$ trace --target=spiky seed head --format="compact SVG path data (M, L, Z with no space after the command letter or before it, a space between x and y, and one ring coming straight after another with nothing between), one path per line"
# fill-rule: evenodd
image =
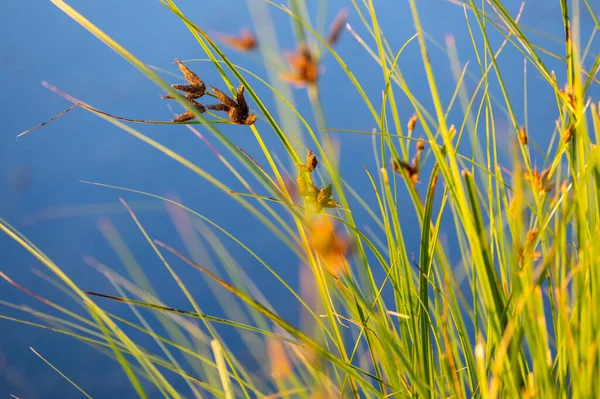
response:
M175 60L177 63L181 72L183 73L186 80L192 85L199 85L203 84L202 80L193 72L182 62L178 59L176 58Z
M575 129L576 130L573 124L570 124L566 130L562 138L565 143L571 142L570 141L575 133Z
M335 45L339 40L340 35L348 17L348 13L346 9L342 9L338 14L330 27L328 35L326 41L331 46Z
M175 118L174 117L173 122L182 123L180 122L185 122L191 120L192 120L196 117L195 116L191 111L185 111L185 112L179 115Z
M409 119L407 126L408 132L411 133L413 132L416 126L416 124L418 120L418 118L416 114L412 114L414 115Z
M527 145L528 143L528 137L524 126L520 127L518 134L518 138L521 144L523 145Z
M538 230L534 229L533 229L527 232L527 239L526 237L527 242L531 242L536 238L538 234Z
M306 162L306 166L310 172L314 171L316 168L318 164L318 160L315 154L309 149L307 152Z

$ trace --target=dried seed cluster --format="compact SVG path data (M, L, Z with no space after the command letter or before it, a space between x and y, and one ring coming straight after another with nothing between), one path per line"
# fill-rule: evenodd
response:
M523 176L524 180L532 185L532 189L537 193L541 194L545 194L551 192L554 188L555 184L550 181L550 168L545 169L541 173L536 167L530 172L524 170Z
M577 112L577 97L570 86L566 84L563 90L559 90L558 93L560 97L563 101L571 114L570 118L570 122L564 132L562 136L562 140L566 143L570 142L570 141L576 132L576 127L577 121L575 116ZM557 125L558 127L558 120Z
M310 150L308 149L305 164L298 164L299 174L297 180L299 193L307 202L313 206L316 212L320 212L325 208L338 208L339 204L337 201L331 198L332 192L332 186L330 183L328 186L319 188L313 183L312 175L318 164L318 160L315 154Z
M559 95L567 105L573 113L577 109L576 104L577 106L577 99L575 95L567 84L567 85L564 86L564 89L558 91Z
M522 145L527 145L528 143L528 136L524 126L520 127L519 131L517 135L519 140Z
M309 47L305 44L300 44L296 53L286 52L285 55L291 70L290 72L284 72L280 74L281 79L299 87L315 84L318 78L319 72L319 67L318 62Z
M201 113L206 112L206 107L195 100L205 95L206 90L206 86L204 82L182 62L178 59L175 60L188 83L184 85L180 84L175 84L171 85L174 89L185 93L185 97L190 103L194 107ZM173 119L174 122L183 122L191 120L195 118L194 112L188 110ZM166 95L161 97L164 99L174 99L174 96L170 95Z
M415 129L418 118L416 114L413 114L413 115L409 120L407 124L408 133L411 134L414 130Z
M341 9L334 20L331 25L326 40L327 43L331 46L335 45L339 40L342 30L348 18L348 13L345 9Z
M227 112L232 122L238 124L253 125L256 120L256 115L250 113L247 103L244 96L244 86L242 85L237 89L236 100L233 99L223 92L213 87L211 89L221 103L214 105L209 105L208 108L217 111L223 111Z
M410 163L401 160L397 160L394 158L391 159L391 164L394 171L401 174L401 170L404 170L408 176L409 180L414 184L419 183L419 173L421 157L425 147L425 143L422 139L418 141L416 146L417 152L413 158Z
M220 103L213 105L207 105L210 110L227 112L231 121L236 124L253 125L256 120L256 115L251 113L248 105L244 97L244 86L242 85L238 88L235 100L223 92L213 87L211 89ZM172 87L177 90L185 93L185 97L199 112L204 113L207 107L195 100L205 95L206 91L206 86L204 82L182 62L178 59L175 60L188 83L184 85L178 84L173 84ZM195 119L195 115L192 111L188 110L173 119L174 122L183 122ZM173 95L168 95L161 97L164 99L174 99Z
M535 240L537 239L539 232L535 229L528 231L524 245L520 247L518 251L519 259L519 264L523 264L526 260L530 260L534 261L540 258L543 255L539 252L535 251Z
M239 51L247 52L255 49L258 45L257 39L251 32L248 28L243 27L240 32L240 36L228 35L220 35L220 40Z
M301 43L295 52L286 52L285 56L288 63L290 71L287 71L280 74L281 79L298 87L303 87L316 84L320 71L318 58L306 43ZM346 10L341 10L338 14L331 26L326 41L330 47L335 45L339 40L343 28L347 19L348 15Z

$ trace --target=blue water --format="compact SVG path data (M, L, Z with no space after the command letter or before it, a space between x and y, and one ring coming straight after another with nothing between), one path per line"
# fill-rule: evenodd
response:
M161 203L130 194L84 184L80 180L95 181L167 195L177 194L183 202L233 232L296 286L298 262L252 217L235 202L190 171L112 125L79 108L57 121L16 141L14 136L65 109L71 104L40 85L43 80L104 111L131 118L166 120L173 115L159 97L160 89L49 2L22 0L0 2L0 121L0 215L23 232L85 289L113 293L108 283L81 260L91 255L119 272L125 272L97 227L99 218L108 216L133 252L165 302L174 306L189 307L129 216L124 213L118 195L132 203L146 229L155 237L180 248L184 248ZM121 369L97 351L68 337L0 319L0 399L12 394L22 398L80 397L77 391L50 369L28 349L31 345L96 398L134 396ZM93 2L71 1L73 6L145 62L177 73L173 59L205 58L201 50L185 27L158 2L137 0L105 0ZM375 126L362 101L332 56L325 59L321 90L329 127L370 130ZM211 151L185 127L137 125L138 130L171 148L239 191L243 188L216 159ZM454 34L462 62L470 60L470 71L478 72L461 8L441 0L420 1L424 27L432 39L442 44L447 34ZM0 236L0 270L36 293L73 308L73 302L33 273L31 269L44 267L5 236ZM234 32L247 23L245 0L180 2L186 15L208 31ZM529 69L529 133L545 147L554 126L555 106L551 91L535 71ZM358 192L370 193L369 183L361 164L375 172L370 136L337 134L343 146L342 172ZM383 86L379 68L346 31L337 48L372 99L378 99ZM384 32L395 50L414 33L406 1L377 0L376 4ZM523 24L558 38L563 38L559 2L537 0L527 3ZM248 255L233 245L228 248L260 287L269 287L269 299L276 302L278 311L293 306L283 289ZM500 60L518 120L523 121L522 102L523 60L517 51L508 46ZM430 103L417 45L413 42L399 61L408 83L426 105ZM447 101L455 87L445 54L431 45L430 54L443 98ZM179 263L177 270L194 288L194 294L207 312L219 315L216 303L196 273ZM222 126L222 130L235 143L264 162L249 129L239 126ZM0 280L0 300L50 310L5 282ZM286 16L273 8L279 39L284 47L293 47L293 36ZM409 214L401 220L410 250L418 253L416 218ZM247 57L228 50L232 61L264 76L264 70L255 57ZM191 65L207 82L218 82L218 74L206 63ZM300 111L313 121L304 90L295 91ZM497 111L498 126L505 126L504 152L508 151L509 124L505 115ZM561 42L539 37L537 42L562 55ZM288 162L274 134L267 134L267 144L276 146L278 155ZM405 121L412 113L406 98L398 103ZM362 36L367 34L352 11L349 22ZM254 85L260 96L272 106L272 96L264 87ZM549 60L548 65L564 81L561 62ZM2 306L0 314L28 318L24 314ZM593 27L590 17L582 19L585 38ZM330 1L331 18L344 1ZM356 213L359 225L371 224L365 214ZM198 128L218 149L223 150L205 129ZM508 0L508 7L514 12L521 3ZM121 307L103 302L110 311L118 311ZM476 85L469 79L466 85L471 91ZM309 1L312 12L316 9L316 1ZM600 46L592 45L591 52L598 53ZM258 128L270 131L263 121ZM540 166L543 154L537 157Z

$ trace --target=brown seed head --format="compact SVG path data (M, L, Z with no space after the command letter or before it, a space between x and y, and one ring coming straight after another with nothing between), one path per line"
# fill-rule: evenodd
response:
M208 106L209 109L217 111L223 111L227 112L232 122L236 124L250 125L254 124L257 118L255 114L250 114L250 110L244 96L244 86L241 84L237 91L235 100L224 92L212 86L211 89L220 102L219 104L211 105Z
M198 85L190 85L172 84L171 86L176 90L182 91L186 93L185 96L188 100L193 100L201 97L205 94L206 88L205 84L203 82ZM163 99L174 99L175 97L171 94L160 97Z
M518 134L518 138L521 144L526 145L528 144L528 137L524 127L522 126L519 130Z
M571 142L570 141L575 133L576 130L573 124L569 124L562 138L565 143Z
M330 27L329 33L326 40L329 45L331 46L335 45L338 41L341 34L343 28L346 22L348 17L348 13L346 9L342 9L338 14Z
M519 263L524 263L528 259L535 261L541 257L541 253L535 251L534 241L538 236L538 230L534 229L527 232L526 240L523 246L519 248Z
M407 127L409 134L413 132L416 126L416 124L418 120L418 118L416 114L412 114L414 115L409 119L407 126Z
M179 115L175 118L174 117L173 122L184 122L195 119L196 117L192 111L188 110L183 113ZM203 105L193 100L189 100L190 104L196 108L200 113L202 113L206 112L206 107Z
M250 51L257 47L258 43L255 37L248 28L243 27L240 32L240 36L226 35L220 35L220 39L225 43L234 48L240 51L244 51L245 52Z
M549 168L541 172L540 173L536 167L531 172L525 171L523 173L523 177L525 181L531 184L535 192L540 193L546 193L551 192L554 188L554 184L550 181Z
M317 197L317 201L321 203L322 202L330 198L332 194L332 186L331 184L327 186L320 189Z
M330 183L328 186L320 188L317 193L316 198L314 205L316 212L320 212L324 208L337 208L340 206L338 202L331 198L332 192L332 186Z
M392 168L397 173L401 174L401 170L404 170L408 176L409 180L414 184L419 183L419 173L418 166L412 165L404 161L392 158L390 162L391 162ZM414 164L415 159L412 163Z
M309 149L307 151L306 161L305 165L310 172L314 171L316 168L318 164L318 160L315 154Z
M528 243L530 243L534 240L535 240L538 234L538 230L534 229L527 232L527 237L526 239Z
M194 100L199 98L204 95L206 90L206 86L204 82L193 72L183 63L179 59L175 59L188 84L172 84L171 86L176 90L184 92L186 99L190 100ZM162 96L162 99L174 99L175 97L171 94Z
M319 67L309 47L302 43L295 54L287 52L286 57L290 66L291 72L283 72L280 76L282 79L299 87L301 87L313 84L317 82L319 71Z
M179 67L179 68L190 85L202 85L203 81L193 72L183 63L178 59L176 57L175 61L176 61Z
M185 111L185 112L179 115L173 119L173 122L175 122L179 123L184 122L195 119L195 115L190 111Z
M425 147L425 141L422 139L421 139L417 142L416 149L417 147L417 151L423 151Z

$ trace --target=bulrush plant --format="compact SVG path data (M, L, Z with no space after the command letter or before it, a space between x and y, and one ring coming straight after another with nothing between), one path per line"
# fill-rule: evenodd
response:
M98 279L72 280L73 263L66 259L62 267L2 218L0 229L45 267L35 272L74 299L74 311L67 300L56 303L43 292L33 292L2 268L0 299L8 289L22 290L44 309L1 301L0 331L11 331L8 323L19 322L78 339L113 356L132 388L130 397L279 399L356 398L471 399L522 398L600 398L600 239L600 178L598 78L598 1L549 0L514 10L510 1L450 1L443 10L464 19L470 38L459 45L448 36L444 55L433 48L437 37L422 24L420 10L438 5L412 0L405 2L349 1L328 29L327 1L248 2L261 11L243 19L258 35L244 29L239 37L212 36L171 0L160 1L169 15L160 28L176 21L192 33L204 70L197 76L190 60L176 61L186 83L173 85L62 0L50 1L153 81L167 100L178 101L186 110L173 120L136 120L113 116L46 84L74 104L39 128L79 106L194 172L200 181L188 184L201 190L212 185L211 200L199 213L197 205L145 191L95 181L90 189L118 191L125 216L148 246L148 257L137 261L122 235L104 220L102 233L116 253L84 257L115 289L99 293ZM188 159L141 132L147 123L173 125L200 138L216 156ZM321 104L322 91L334 89L321 72L325 67L342 74L364 108L336 120L336 108L347 104ZM164 201L178 236L170 237L163 224L149 223L154 214L138 214L129 203L140 197ZM520 21L534 7L548 5L550 32L563 31L549 49L541 47L550 40ZM64 384L46 396L66 395L68 385L93 398L94 388L62 361ZM296 39L286 67L275 39L285 20L272 21L273 14L289 21ZM440 62L448 62L453 72L440 95ZM244 232L242 219L221 217L244 209L253 218ZM348 64L346 50L336 46L342 36L360 62ZM102 261L121 259L129 275L121 275ZM204 13L201 20L226 31L238 31ZM297 109L294 94L308 95L310 110ZM403 28L386 38L386 26L401 19ZM254 73L257 58L267 67L268 79ZM239 146L254 139L255 160ZM161 281L152 281L151 267L164 267ZM212 2L228 13L240 7L224 2ZM542 102L545 121L530 115ZM207 84L199 77L214 71L220 76ZM94 375L99 384L110 384L113 376ZM535 83L535 101L528 101L528 83ZM299 267L301 282L286 279ZM179 275L186 266L200 278ZM556 75L565 76L566 87L558 87ZM291 91L291 86L307 87L306 93ZM452 32L453 27L438 26L434 31ZM42 349L33 352L50 365ZM195 2L181 2L184 7L203 7ZM22 345L39 345L22 337ZM393 16L381 18L393 6ZM235 51L236 65L227 55ZM592 23L583 30L580 21Z

